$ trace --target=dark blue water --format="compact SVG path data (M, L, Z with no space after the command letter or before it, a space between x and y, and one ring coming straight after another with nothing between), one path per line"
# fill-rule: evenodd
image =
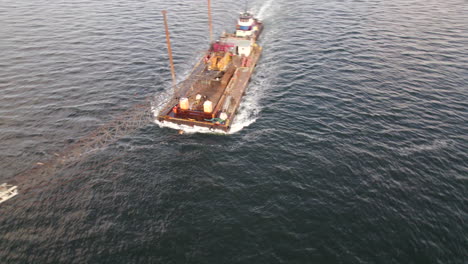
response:
M19 172L49 158L70 144L151 95L159 106L171 90L161 10L168 9L178 79L182 80L208 44L206 6L205 1L52 1L2 0L0 9L0 182L15 182L20 188L20 195L0 205L0 263L468 263L468 3L463 0L433 1L379 1L271 0L250 2L249 7L261 16L266 26L261 42L264 52L235 123L235 133L228 135L193 133L178 135L176 130L150 124L54 175L40 174L17 178ZM215 35L233 28L237 14L244 8L235 1L213 1Z

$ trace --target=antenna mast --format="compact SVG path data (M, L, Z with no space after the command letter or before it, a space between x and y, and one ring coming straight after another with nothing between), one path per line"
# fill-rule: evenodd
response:
M172 77L174 93L175 93L176 89L176 79L174 66L172 54L172 50L171 46L170 37L167 20L167 11L163 10L162 13L164 18L164 22L166 35L167 46L170 64L171 73Z
M211 0L208 0L208 17L209 29L209 33L210 43L214 42L213 41L212 23L211 8Z

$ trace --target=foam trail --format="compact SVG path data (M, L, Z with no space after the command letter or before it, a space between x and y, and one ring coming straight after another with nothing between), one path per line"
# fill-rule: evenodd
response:
M155 123L159 125L161 127L165 127L178 130L181 130L188 134L202 133L209 134L227 134L227 133L221 130L213 130L209 128L196 126L191 126L183 125L167 122L161 122L156 119L155 118ZM229 132L229 134L231 133L233 132Z
M266 18L264 16L266 11L268 11L271 7L274 1L275 0L269 0L265 2L261 7L257 14L258 18L262 19Z

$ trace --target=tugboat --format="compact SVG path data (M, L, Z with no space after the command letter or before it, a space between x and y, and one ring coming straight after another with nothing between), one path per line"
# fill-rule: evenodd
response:
M215 131L229 131L255 67L260 57L262 50L257 41L263 29L263 23L251 13L246 11L241 13L238 18L236 28L233 33L223 33L218 40L211 42L209 48L186 79L178 85L176 85L171 51L169 34L165 12L163 12L165 21L167 42L174 86L174 94L168 103L159 113L158 120L162 123L168 122L181 125L205 127ZM209 6L210 36L211 37L211 18Z
M0 185L0 203L2 203L18 194L17 187L17 186L10 185L5 183L4 183Z

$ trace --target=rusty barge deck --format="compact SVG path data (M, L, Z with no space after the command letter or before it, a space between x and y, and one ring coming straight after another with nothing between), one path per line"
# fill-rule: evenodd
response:
M180 125L204 127L214 130L229 131L253 73L262 52L262 48L256 42L263 28L263 24L246 11L240 15L235 33L224 33L218 41L211 43L210 48L194 67L192 71L184 81L178 84L173 96L168 103L159 113L158 120L163 123L167 122Z

